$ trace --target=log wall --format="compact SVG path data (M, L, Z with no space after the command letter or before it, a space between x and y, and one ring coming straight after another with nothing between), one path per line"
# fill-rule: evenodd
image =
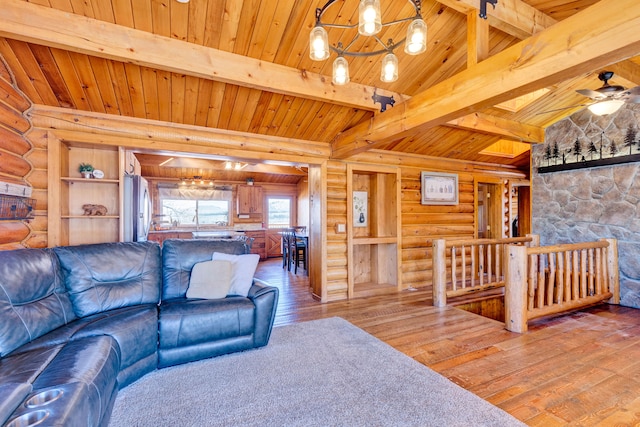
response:
M47 226L46 207L47 203L46 196L46 146L42 149L33 145L26 136L32 127L30 121L26 118L24 113L31 107L31 103L17 88L14 77L4 60L0 56L0 181L35 187L32 196L37 200L35 218L31 220L0 220L0 250L7 250L31 247L46 247L46 230ZM45 168L45 181L40 180L39 168Z
M483 165L445 159L379 151L374 151L353 157L353 161L329 161L327 169L327 301L345 299L347 295L347 233L336 233L336 224L347 224L347 163L357 163L361 168L366 170L366 164L397 166L401 169L402 277L403 289L432 286L432 243L433 239L468 238L476 238L475 215L476 203L474 197L475 182L489 180L502 181L507 189L510 181L520 181L525 178L524 174L509 168ZM430 171L454 173L458 174L459 186L459 203L455 206L421 205L421 188L420 175L421 171ZM505 218L509 214L505 209Z

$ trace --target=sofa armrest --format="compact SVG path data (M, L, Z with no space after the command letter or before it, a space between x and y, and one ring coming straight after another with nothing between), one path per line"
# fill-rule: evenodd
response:
M248 298L251 299L255 306L255 327L254 340L256 348L266 345L269 340L275 317L279 294L279 289L255 278L253 284L248 293Z

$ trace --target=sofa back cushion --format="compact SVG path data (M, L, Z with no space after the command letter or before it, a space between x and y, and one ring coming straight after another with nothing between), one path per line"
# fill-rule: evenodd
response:
M192 269L195 264L201 262L211 260L214 252L218 252L237 255L249 253L249 246L242 241L236 240L191 240L169 239L163 242L162 254L163 276L162 299L184 298L188 288Z
M122 307L159 302L161 278L161 258L159 245L154 242L128 242L124 243L110 243L54 248L62 269L64 285L68 290L76 316L82 317Z
M76 319L69 296L63 284L57 259L50 249L22 249L24 250L0 251L0 358L19 347L71 321Z

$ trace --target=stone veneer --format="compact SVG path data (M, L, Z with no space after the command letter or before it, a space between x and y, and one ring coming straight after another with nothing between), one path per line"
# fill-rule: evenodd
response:
M585 109L547 128L544 145L535 146L532 151L532 197L533 201L532 218L533 232L540 235L542 245L583 242L612 237L618 239L621 292L621 301L623 305L640 308L640 163L633 163L568 171L538 174L537 167L562 162L562 153L573 162L571 151L577 138L583 147L581 157L591 158L586 148L591 140L599 148L602 140L603 157L611 157L610 148L613 140L618 150L617 156L629 154L629 147L625 147L624 141L629 125L637 128L640 123L640 105L629 104L610 116L600 117L594 115ZM545 145L556 142L561 156L556 159L545 159ZM632 149L633 154L640 152L637 142Z

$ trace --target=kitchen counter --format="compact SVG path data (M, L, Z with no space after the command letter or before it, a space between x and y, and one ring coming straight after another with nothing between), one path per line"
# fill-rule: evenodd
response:
M210 231L194 231L191 233L193 239L232 239L244 236L246 234L242 231L230 230L212 230Z

